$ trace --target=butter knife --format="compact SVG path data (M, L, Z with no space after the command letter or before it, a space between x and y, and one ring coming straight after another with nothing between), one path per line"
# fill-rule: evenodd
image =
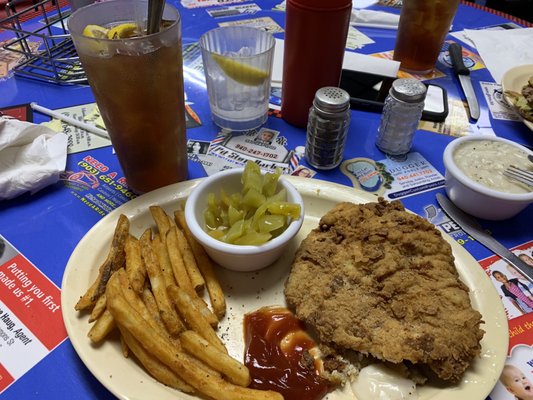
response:
M451 219L455 221L463 230L474 238L480 243L509 263L519 271L533 281L533 268L527 264L509 250L485 231L483 229L477 220L472 217L461 210L456 206L445 196L440 193L436 195L437 201L441 207Z
M462 54L462 49L460 45L456 43L450 44L448 49L452 65L457 75L466 98L468 104L470 116L474 120L479 119L480 113L480 107L473 88L469 69L464 64Z

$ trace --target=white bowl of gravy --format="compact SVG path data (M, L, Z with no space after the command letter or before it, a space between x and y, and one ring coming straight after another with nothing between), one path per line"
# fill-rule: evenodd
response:
M503 220L513 217L533 202L533 188L508 178L503 175L504 170L511 164L533 173L533 163L528 160L528 155L533 155L533 151L510 140L493 136L483 135L460 137L449 143L444 152L443 160L446 169L445 176L446 182L445 186L448 197L462 210L476 217L489 220Z

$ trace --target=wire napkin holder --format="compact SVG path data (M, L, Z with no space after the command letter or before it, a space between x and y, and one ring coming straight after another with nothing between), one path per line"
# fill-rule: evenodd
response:
M20 10L16 11L17 0L6 3L6 18L0 21L0 30L14 31L14 38L4 45L4 49L21 54L21 60L14 68L15 75L58 84L88 83L78 57L71 37L66 26L66 20L70 14L70 8L61 7L59 0L42 0ZM33 26L35 30L27 30L26 26Z

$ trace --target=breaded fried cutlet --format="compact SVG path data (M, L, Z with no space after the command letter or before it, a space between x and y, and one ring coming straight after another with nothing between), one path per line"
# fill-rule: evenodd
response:
M459 380L474 358L479 355L484 331L480 329L481 315L471 307L468 288L459 278L450 246L432 224L417 215L407 212L399 201L388 202L380 198L376 203L361 204L341 203L322 217L319 224L299 246L285 289L285 296L290 307L294 309L296 315L315 330L320 341L337 349L353 350L393 363L408 362L427 366L441 379L454 382Z

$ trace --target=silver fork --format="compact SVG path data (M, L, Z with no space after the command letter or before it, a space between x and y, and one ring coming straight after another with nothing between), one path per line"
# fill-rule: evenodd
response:
M507 177L513 179L517 181L525 184L533 188L533 172L522 169L517 167L511 164L503 173Z

